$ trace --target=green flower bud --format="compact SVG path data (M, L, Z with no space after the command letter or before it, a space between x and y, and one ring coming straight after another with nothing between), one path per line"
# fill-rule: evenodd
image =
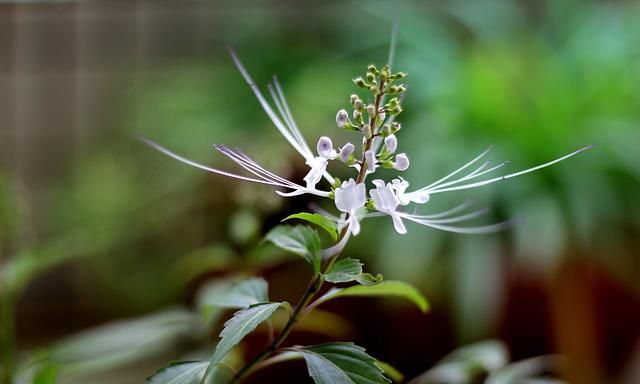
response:
M370 86L366 83L362 77L358 77L354 79L353 80L354 84L361 88L366 89L368 89Z
M380 72L378 70L375 66L376 65L371 64L367 66L367 71L374 74L375 75L379 75Z
M389 79L396 80L402 79L407 76L407 73L405 72L397 72L399 73L392 74Z
M366 77L368 82L373 83L375 83L375 75L373 73L369 72L370 73L367 73Z

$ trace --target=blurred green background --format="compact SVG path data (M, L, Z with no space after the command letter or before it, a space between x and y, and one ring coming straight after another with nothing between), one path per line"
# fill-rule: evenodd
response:
M304 264L260 243L261 236L288 214L308 210L309 198L281 199L269 188L232 181L191 168L163 156L134 139L141 133L192 159L220 167L232 166L210 148L214 142L240 148L281 175L301 181L307 167L276 131L231 62L224 45L232 44L259 86L277 73L299 126L310 143L329 134L337 145L356 138L335 128L335 115L355 90L350 80L370 63L385 64L394 7L400 19L395 69L410 73L398 149L409 154L413 165L405 176L414 186L425 185L457 168L492 144L495 161L510 160L508 172L531 167L593 142L598 148L541 172L480 189L434 196L426 210L433 213L473 196L478 205L491 207L492 221L518 216L520 224L500 234L473 236L452 234L410 225L407 236L396 235L389 219L368 220L345 253L364 260L370 271L415 284L431 301L432 311L424 316L401 304L358 300L326 307L355 325L343 333L413 378L458 346L494 337L507 343L513 360L550 353L566 355L565 380L576 383L640 383L640 61L640 1L463 0L457 1L349 1L345 2L247 1L176 2L134 1L0 3L0 279L3 376L79 332L114 320L143 316L169 308L194 308L203 285L241 273L255 273L269 279L273 298L295 301L303 289L307 274ZM93 382L136 383L170 360L184 356L185 344L213 342L216 335L196 334L178 314L183 326L163 318L177 335L159 346L141 341L131 356L107 359L61 375L59 382ZM327 323L323 334L297 335L300 340L325 340L342 325ZM78 365L92 356L85 345L66 359ZM255 382L285 382L275 370ZM381 315L379 321L367 320L373 310Z

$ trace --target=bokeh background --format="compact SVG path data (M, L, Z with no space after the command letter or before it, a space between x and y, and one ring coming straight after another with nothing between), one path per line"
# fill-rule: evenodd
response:
M598 148L541 172L480 189L435 196L427 209L432 213L471 197L491 210L490 220L519 217L518 226L498 234L471 236L452 234L410 225L407 236L396 235L389 219L369 220L345 253L363 260L370 271L415 284L429 299L433 309L425 316L404 303L375 300L347 300L330 305L317 324L292 336L291 343L319 342L341 337L354 340L413 379L456 348L482 340L500 340L509 348L511 361L552 353L566 356L562 379L574 383L639 383L640 375L640 3L636 1L539 0L266 2L238 1L135 1L1 2L0 7L0 222L1 370L5 384L44 360L62 383L138 383L165 363L211 347L220 328L199 329L198 300L206 286L242 273L254 273L269 280L273 299L296 301L309 274L302 262L261 243L261 236L288 214L308 210L309 198L281 199L271 189L230 181L180 164L159 154L134 138L141 133L192 159L220 167L232 166L210 148L214 142L237 146L282 175L300 180L306 172L304 162L280 137L231 63L225 45L232 44L260 86L278 74L300 128L312 144L321 135L331 135L338 144L355 138L335 127L335 111L348 106L348 96L356 90L349 79L363 73L367 63L386 63L394 7L400 19L395 68L409 73L399 150L409 153L413 164L405 177L416 185L427 184L465 163L492 143L494 160L511 159L510 171L529 167L593 143ZM262 371L251 382L306 383L302 364ZM255 353L265 341L261 331L247 341L244 353Z

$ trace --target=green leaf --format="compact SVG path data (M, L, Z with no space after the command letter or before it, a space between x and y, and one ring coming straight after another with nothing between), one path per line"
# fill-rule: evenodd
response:
M312 266L315 272L320 271L321 255L321 245L318 233L314 229L301 225L296 226L279 226L270 231L266 236L266 240L270 241L279 247L301 256Z
M376 360L376 365L378 365L384 372L385 376L389 377L393 382L397 382L400 383L405 381L405 378L403 374L397 369L388 363L378 360Z
M55 365L49 364L40 369L35 375L33 379L33 384L55 384L58 370L58 367Z
M358 259L346 258L336 262L324 276L326 281L333 283L341 283L355 281L363 285L371 285L378 284L382 279L382 275L373 276L371 273L362 273L362 264Z
M209 364L208 371L211 371L227 354L235 346L248 334L254 330L261 323L266 320L281 306L286 303L262 303L241 310L235 313L232 318L225 323L224 328L220 334L221 339L217 346Z
M329 343L296 349L303 354L310 375L316 384L365 384L390 383L391 381L383 375L383 371L380 367L376 365L376 360L367 354L363 348L359 347L352 343Z
M203 378L209 363L205 361L186 361L184 362L176 362L158 370L155 374L147 378L147 383L152 384L198 384ZM233 374L229 371L220 367L216 367L209 375L206 384L214 384L225 383L231 380Z
M198 384L202 379L209 364L209 362L195 361L193 362L179 362L170 364L170 365L159 370L153 375L146 379L149 384Z
M297 219L309 222L314 224L318 226L327 232L335 242L338 238L338 231L336 223L319 214L315 213L309 213L303 212L301 213L293 214L289 216L282 220L283 222L289 220L293 219Z
M208 306L226 308L245 308L255 304L269 302L268 293L268 284L263 278L250 278L245 280L230 283L226 281L220 282L213 282L202 288L198 295L198 305L201 307Z
M356 280L357 276L361 274L363 270L362 268L363 264L357 259L348 258L344 258L336 262L329 270L325 275L325 280L332 283L337 283L348 282Z
M350 296L397 296L406 298L416 304L421 311L426 312L429 307L427 300L416 288L406 283L399 281L391 281L387 280L374 285L364 286L366 285L358 285L342 289L336 288L329 291L317 301L317 304L339 297Z

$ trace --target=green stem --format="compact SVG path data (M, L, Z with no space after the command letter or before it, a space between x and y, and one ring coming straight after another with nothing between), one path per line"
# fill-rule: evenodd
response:
M314 274L305 292L296 306L282 331L272 343L260 353L242 367L234 376L229 384L234 384L238 383L245 377L260 363L269 356L276 351L289 335L309 304L324 282L323 274L327 272L335 262L341 253L339 251L328 259L322 270L324 272ZM384 96L384 81L382 81L380 86L381 92L376 96L375 103L376 114L371 117L369 123L373 131L376 129L379 108ZM357 184L364 182L367 170L366 161L363 154L363 161L358 175L356 181ZM363 149L363 153L371 149L373 142L373 136L367 140ZM337 244L347 235L348 224L341 231ZM349 218L348 213L345 220Z

